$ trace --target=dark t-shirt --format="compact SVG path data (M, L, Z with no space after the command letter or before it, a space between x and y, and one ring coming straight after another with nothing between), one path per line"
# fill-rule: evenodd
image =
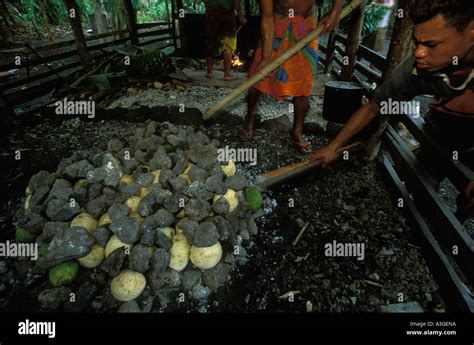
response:
M453 87L448 84L449 80L445 74L420 72L414 68L415 64L415 57L411 55L393 71L389 78L375 91L374 97L375 101L379 106L382 101L409 101L418 95L429 94L448 101L456 99L456 102L451 102L451 106L459 109L447 109L446 113L453 113L457 115L470 117L474 115L474 104L471 100L472 92L474 88L474 81L473 74L471 71L470 80L466 85L461 86L459 90Z

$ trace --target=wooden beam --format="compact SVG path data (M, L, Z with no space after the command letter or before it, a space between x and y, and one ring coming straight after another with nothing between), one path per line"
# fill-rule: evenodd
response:
M364 14L365 2L364 2L352 12L349 22L349 36L347 41L346 48L344 56L348 59L348 63L343 66L341 73L341 80L346 81L350 81L356 64L357 53L361 36L362 27L364 19Z

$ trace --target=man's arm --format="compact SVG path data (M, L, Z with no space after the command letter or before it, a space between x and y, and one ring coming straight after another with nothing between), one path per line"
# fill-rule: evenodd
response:
M243 26L246 24L246 20L243 14L241 4L241 0L234 0L234 7L237 12L241 26Z
M313 160L321 160L323 166L326 166L335 160L337 155L336 152L339 148L343 147L350 139L369 124L377 115L380 109L376 102L372 99L368 104L359 108L346 124L337 136L333 139L329 145L317 151L311 158Z
M343 5L343 0L334 0L333 3L333 7L331 13L325 16L321 21L321 25L323 25L323 33L326 32L330 32L335 30L339 23L339 20Z
M263 49L261 62L259 63L258 70L260 70L268 64L271 60L271 56L273 44L274 35L275 31L274 23L273 0L261 0L261 9L262 13L261 26L261 32Z

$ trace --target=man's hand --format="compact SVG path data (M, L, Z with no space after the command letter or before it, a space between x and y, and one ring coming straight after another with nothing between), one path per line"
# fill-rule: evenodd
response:
M464 192L465 203L465 207L464 214L465 214L467 218L474 217L474 181L471 181L465 189Z
M320 160L323 167L326 167L333 163L337 158L337 149L330 145L327 146L322 148L315 151L315 152L310 158L311 161L318 160Z
M269 58L262 58L258 64L257 68L257 72L259 72L271 62L271 59Z
M247 23L247 19L242 15L241 16L240 14L239 19L241 26L243 26Z
M334 11L330 14L326 15L321 21L320 25L323 25L323 29L322 33L330 32L334 31L337 27L339 23L339 18L340 12L336 12Z

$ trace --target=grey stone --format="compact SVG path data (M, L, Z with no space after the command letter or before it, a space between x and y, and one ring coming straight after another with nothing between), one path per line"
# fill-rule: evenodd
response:
M159 209L156 213L148 217L143 221L142 226L144 230L149 228L153 229L165 227L170 226L174 221L174 217L172 213L165 209Z
M79 161L70 165L65 168L63 173L64 177L70 180L74 180L80 178L84 178L86 177L88 172L94 169L94 167L88 160L84 159L84 160Z
M119 248L118 248L111 253L109 255L99 267L99 268L105 272L111 277L116 277L120 272L122 268L124 260L126 256L126 255L125 251L123 247Z
M8 270L8 266L6 261L1 261L0 264L0 275L1 275L7 272Z
M119 190L123 193L129 196L137 195L142 187L142 186L137 183L129 183L131 184L120 183L119 186Z
M58 288L48 289L41 292L38 297L38 300L42 308L48 310L55 310L59 308L63 302L69 299L71 291L71 289L67 287L60 287Z
M160 173L159 182L160 183L162 187L166 188L170 186L169 183L169 181L175 177L172 171L168 169L162 169Z
M213 204L213 206L212 206L215 213L220 215L229 213L230 206L227 200L222 196L221 195Z
M203 145L194 147L187 151L188 158L194 163L200 167L205 168L210 168L216 163L217 159L217 148L211 145Z
M151 185L154 179L154 175L150 173L142 173L138 175L136 179L136 183L140 184L141 186L148 187Z
M413 301L415 302L400 303L394 304L390 304L386 306L382 305L380 309L382 313L423 313L424 311L422 307L419 303L420 302Z
M223 285L224 285L229 276L230 270L230 265L223 263L219 263L214 267L210 269L203 272L203 283L211 289L214 290Z
M54 183L55 179L54 175L50 174L49 172L45 171L42 170L37 173L31 177L28 183L28 187L32 193L33 192L40 186L45 185L52 187L53 183Z
M230 222L229 222L224 218L221 216L217 216L213 218L213 222L216 226L220 235L220 240L222 241L226 241L233 238L234 235L233 228Z
M155 194L156 202L162 206L167 197L172 196L173 194L173 193L166 189L164 189L160 186L158 187L157 187L154 193Z
M163 147L159 146L149 163L150 169L153 170L151 171L165 168L167 169L171 169L172 165L171 159L168 157Z
M188 136L187 138L188 146L191 147L195 147L197 146L209 144L210 140L209 139L204 133L200 132L193 134Z
M87 255L91 251L95 241L93 237L89 234L85 228L79 227L73 227L60 232L54 237L49 245L44 257L43 265L45 268L49 268L65 261L76 259Z
M194 299L199 300L206 300L210 294L211 292L211 290L207 287L205 287L198 283L194 285L191 291L191 295Z
M69 201L65 201L57 199L53 199L48 202L46 209L46 214L50 220L55 221L69 221L76 215L80 213L80 207L78 202L70 203Z
M179 177L174 177L176 178L173 178L168 181L171 186L176 193L182 193L187 187L187 183L183 178Z
M170 254L166 250L162 248L157 248L153 254L151 262L150 275L151 279L156 279L163 275L168 267L170 258Z
M151 121L147 126L146 131L145 129L144 137L149 137L157 132L157 122L155 121Z
M112 221L112 223L110 226L110 230L123 242L127 244L133 244L139 241L142 235L142 230L139 223L135 218L126 216L127 217L122 217Z
M155 244L156 238L156 234L157 230L154 228L147 228L143 229L143 234L140 242L143 244L150 246L152 246Z
M122 304L118 310L118 313L140 313L141 311L136 301L135 300L131 300Z
M110 218L112 221L113 222L119 219L128 215L129 211L128 207L126 205L120 204L114 204L116 205L112 205L108 210L108 214Z
M88 199L87 196L88 192L87 187L87 183L85 184L73 187L71 197L75 199L79 204L84 204L86 203Z
M156 243L161 247L168 251L171 249L172 243L171 241L166 234L159 230L157 230L156 233Z
M248 186L247 181L245 177L242 172L237 172L236 174L232 176L227 178L227 182L228 188L235 190L235 191L239 191L243 190Z
M131 157L131 158L127 160L127 159L123 161L122 166L123 171L127 174L130 175L136 170L139 165L139 163L135 158Z
M111 231L110 231L105 227L103 226L98 228L92 233L95 239L97 245L101 247L105 247L107 243L111 236Z
M66 180L62 179L57 179L53 185L49 194L48 199L49 200L53 199L54 198L65 201L69 201L69 199L72 193L72 187L70 182Z
M104 187L103 184L99 183L94 183L89 186L88 193L88 199L91 200L95 199L101 196L102 196L102 192Z
M177 287L181 285L181 274L173 269L169 271L169 276L168 276L170 287Z
M174 134L171 134L166 137L167 141L174 147L182 146L185 142L185 139L180 137L179 136Z
M197 228L194 237L193 241L193 245L197 247L209 247L214 245L218 241L220 236L214 223L209 221L203 221Z
M248 230L251 235L257 235L258 233L258 227L254 220L252 219L250 219L248 223Z
M37 187L34 192L33 192L29 201L30 208L31 207L41 205L46 199L51 188L47 185L43 185L38 187Z
M142 217L147 217L154 212L152 207L146 200L142 199L139 204L137 210L138 214Z
M209 176L206 181L206 188L211 192L218 194L225 194L227 191L227 187L225 183L223 181L223 174L214 174L216 175Z
M184 209L185 214L187 218L192 219L190 220L200 221L204 219L209 216L210 212L210 206L208 202L202 200L194 199L190 199L188 203L186 205Z
M86 211L92 216L97 219L99 219L101 215L105 213L107 209L111 206L112 202L109 198L104 195L103 195L86 203Z
M149 248L143 245L139 244L132 249L130 253L130 257L129 266L132 270L142 273L148 271L150 265L150 261L151 255Z
M60 234L65 231L69 228L69 224L65 222L46 222L43 228L43 241L46 242L50 242L56 235Z
M120 178L123 176L123 172L121 168L120 162L111 154L105 154L103 158L103 167L105 171L106 176L104 180L104 185L114 187L118 186Z
M191 183L186 192L188 196L195 199L208 200L212 199L213 195L215 195L213 193L208 191L205 184L204 183L199 181L196 181Z
M208 177L209 175L207 170L199 167L195 165L192 165L192 166L188 172L189 179L193 182L197 181L202 182L204 183Z
M47 220L40 215L41 214L34 212L36 213L32 213L18 221L18 223L19 227L20 227L34 235L40 234L44 226L47 222ZM58 219L61 220L63 219Z
M82 312L86 310L91 304L95 296L98 292L98 288L92 282L86 281L80 285L78 289L75 293L75 301L71 302L67 301L64 307L67 312Z
M185 170L187 166L187 163L185 159L183 158L184 159L179 159L174 166L172 170L172 172L176 175L181 175Z
M169 211L173 213L175 213L182 209L181 205L185 204L184 203L184 198L181 196L177 194L171 194L164 198L162 205Z
M100 168L96 168L87 172L86 178L89 183L100 183L104 181L106 177L106 171L104 167L98 167Z
M182 284L185 289L190 290L191 290L194 285L200 283L201 277L201 272L197 270L189 269L191 270L187 270L183 271L182 276Z
M176 227L180 229L183 233L187 239L191 246L193 244L193 240L195 232L199 224L197 221L191 220L186 218L182 218L177 224Z
M124 147L124 143L120 140L116 138L112 139L107 142L107 149L108 151L119 152Z

